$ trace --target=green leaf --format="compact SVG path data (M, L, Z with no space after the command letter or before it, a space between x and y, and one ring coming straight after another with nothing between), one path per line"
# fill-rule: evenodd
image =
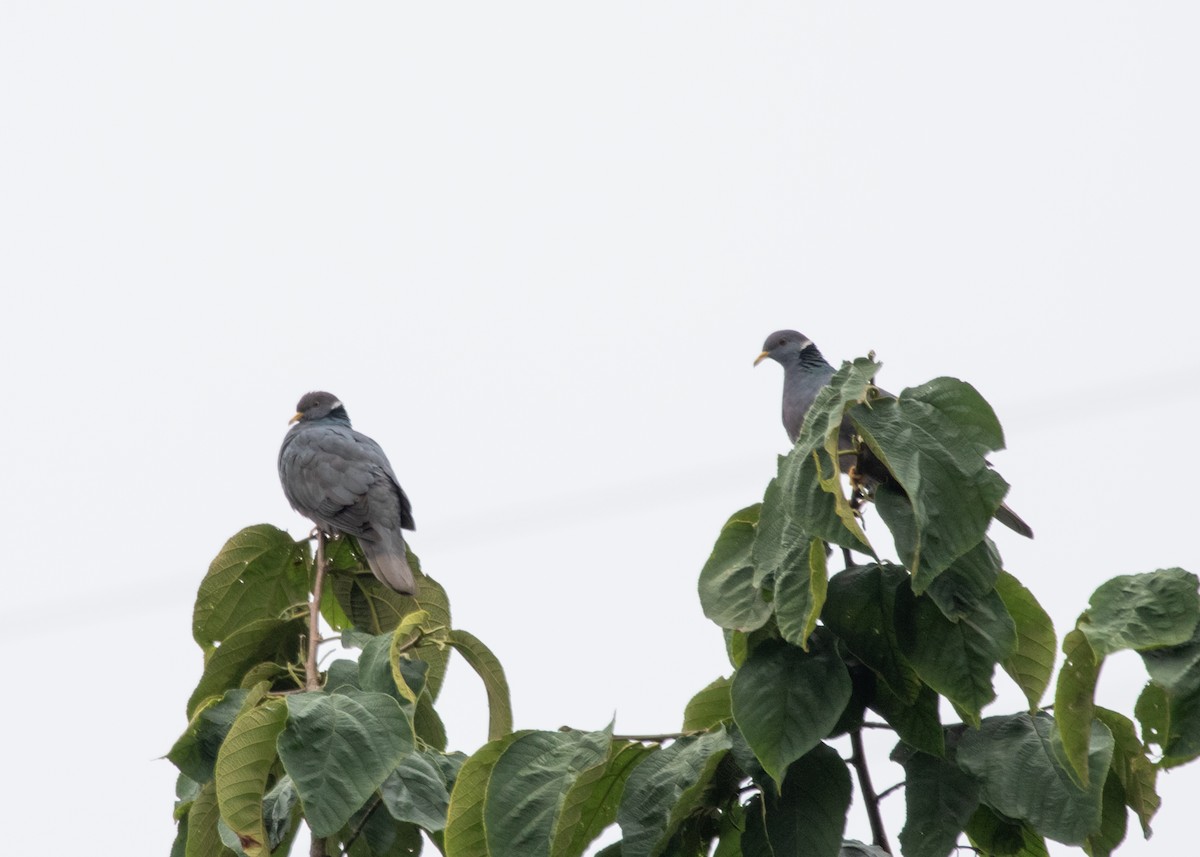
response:
M775 581L774 606L779 630L785 640L807 650L809 638L813 632L826 599L828 582L826 564L825 544L819 539L812 539L806 551L800 551L801 564L788 563L782 566L777 573Z
M1100 657L1124 649L1142 650L1182 644L1190 640L1200 620L1200 596L1197 576L1177 568L1143 574L1120 576L1105 582L1093 593L1088 609L1080 618L1078 625Z
M290 777L284 774L264 797L262 813L268 840L269 849L273 852L283 843L289 841L295 834L299 817L298 804L299 796Z
M1157 811L1161 802L1156 790L1156 768L1147 756L1147 749L1137 735L1133 722L1122 714L1097 706L1094 715L1108 727L1114 738L1115 746L1111 770L1116 774L1122 786L1126 805L1138 816L1145 838L1149 838L1151 833L1150 822Z
M986 718L978 730L966 730L957 746L957 763L980 782L982 800L1005 817L1027 821L1033 829L1048 837L1067 844L1080 844L1100 827L1103 783L1113 755L1114 741L1108 729L1098 721L1093 722L1089 758L1089 787L1080 789L1067 774L1067 764L1058 751L1053 719L1046 715L1023 714Z
M982 541L952 562L949 567L930 582L924 591L939 607L948 619L956 621L970 614L976 605L996 588L996 583L1001 570L1001 559L993 542L985 536ZM914 579L914 592L920 593Z
M797 542L807 541L803 534L794 530L787 511L787 507L778 478L773 478L768 485L755 524L755 536L751 547L750 564L753 568L752 585L757 588L762 586L765 580L774 575L794 551ZM778 456L778 464L782 463L784 456Z
M247 671L265 661L298 662L300 658L301 637L307 633L307 623L304 618L285 621L275 620L257 620L234 631L207 658L203 674L187 705L189 719L194 715L201 703L211 696L221 696L229 688L238 686L243 676Z
M1089 782L1089 743L1092 732L1095 690L1103 658L1097 655L1085 634L1077 629L1068 633L1063 641L1064 661L1056 686L1055 711L1058 732L1073 781L1085 788Z
M851 800L851 783L849 771L837 752L827 745L821 743L788 767L780 793L768 788L752 799L746 808L746 828L742 836L743 853L785 855L789 857L838 857L843 845L842 837Z
M606 766L587 772L588 776L580 778L566 798L551 851L552 857L579 857L587 846L615 821L622 796L629 776L641 761L655 751L651 748L636 742L613 742Z
M874 671L896 695L911 702L916 697L922 682L901 652L894 620L897 590L908 581L907 572L901 567L886 563L852 567L836 574L829 581L828 593L821 619L846 645L855 656Z
M921 592L958 558L981 542L992 517L1007 491L1007 483L989 466L983 454L1002 436L993 411L973 387L954 378L939 378L919 387L906 389L896 398L883 398L849 408L849 417L873 454L893 476L912 512L904 514L898 492L891 491L886 504L877 497L879 512L892 531L899 554L914 576L914 590Z
M813 537L874 556L874 552L844 491L840 475L839 434L846 408L853 403L867 399L874 391L870 380L882 365L859 357L853 363L845 362L817 395L807 414L795 446L779 465L778 477L787 523L784 533L797 538L804 533L804 542Z
M924 682L954 703L969 722L977 725L982 708L995 698L992 682L993 667L1012 652L1016 643L1015 627L999 596L994 593L980 601L967 616L957 622L951 622L930 598L913 596L910 589L902 586L897 592L897 636L904 655Z
M684 713L683 731L688 732L712 729L732 719L731 685L733 679L722 677L715 680L700 691L687 703Z
M422 609L407 615L400 623L390 637L388 658L392 673L392 678L401 695L410 702L416 702L422 688L415 688L410 686L404 674L403 664L409 660L407 652L420 641L424 633L424 625L429 622L429 614Z
M277 757L275 742L287 719L287 707L282 699L274 698L242 712L233 723L218 755L215 770L216 789L221 818L237 834L246 857L255 857L270 852L263 816L263 801L268 778Z
M1085 852L1091 857L1108 857L1125 838L1127 827L1127 815L1124 791L1119 778L1114 772L1110 771L1105 781L1102 797L1102 807L1101 822L1099 830L1089 835L1084 845Z
M754 569L751 563L751 554L759 508L757 504L734 514L723 527L711 554L700 574L699 591L702 608L705 616L724 629L748 631L761 627L771 617L772 609L754 583Z
M221 842L218 830L219 815L214 782L209 782L204 785L194 800L186 818L187 828L187 836L185 853L186 857L233 857L234 853Z
M507 746L496 760L489 780L483 811L483 823L486 833L488 853L497 857L508 855L526 857L549 856L553 842L560 835L569 837L588 787L603 775L611 744L611 734L608 730L585 733L572 730L567 732L533 732L525 734Z
M901 849L905 857L946 857L953 852L960 836L979 804L979 787L974 779L949 761L921 752L898 753L905 772L906 822L900 834Z
M490 857L484 824L484 815L487 790L496 762L507 747L524 736L534 733L530 730L523 730L487 743L463 763L451 792L444 837L444 852L447 857Z
M446 641L458 651L482 679L487 694L489 709L489 740L494 740L512 731L512 712L509 688L500 662L482 642L466 631L455 629L447 634Z
M271 525L261 524L244 529L228 540L214 559L198 590L193 615L193 638L207 651L238 629L256 620L278 620L291 607L305 602L307 597L306 542L297 542L285 532Z
M921 685L915 701L910 702L895 695L887 685L881 683L876 685L876 695L870 706L894 729L901 740L908 745L929 754L940 757L945 754L944 730L940 721L938 694L927 686Z
M196 783L204 783L212 780L218 751L247 696L247 691L239 688L230 690L220 697L210 697L203 702L192 717L187 728L167 754L167 758L185 775Z
M851 696L850 676L831 638L814 634L812 651L808 652L779 641L765 642L758 646L735 675L732 686L732 704L734 720L766 771L777 782L781 781L788 766L820 743L836 725Z
M329 836L337 832L383 782L404 756L414 750L412 725L395 699L387 695L347 689L337 694L314 692L294 694L287 698L288 722L277 741L279 754L300 795L309 824L315 836Z
M429 831L442 830L445 826L449 802L449 790L444 774L430 752L409 753L402 758L396 769L389 774L382 784L380 791L383 804L391 816L398 821L414 823Z
M682 822L695 808L721 760L728 754L731 742L724 728L695 738L683 738L649 755L635 767L627 779L617 815L617 820L623 834L621 853L623 857L651 857L658 854Z
M1016 649L1001 662L1004 669L1026 696L1032 712L1037 709L1048 685L1054 668L1057 640L1051 619L1030 591L1008 572L1002 570L996 583L996 589L1015 625L1016 631Z
M1043 839L1026 825L1003 818L986 805L980 805L965 829L970 843L984 857L1050 857Z

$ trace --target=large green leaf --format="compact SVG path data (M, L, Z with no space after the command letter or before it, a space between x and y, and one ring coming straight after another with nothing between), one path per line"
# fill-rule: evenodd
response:
M973 778L949 761L921 752L904 751L892 753L900 761L905 771L906 822L900 834L901 849L905 857L946 857L955 850L958 839L977 808L979 801L979 786Z
M1078 785L1087 786L1089 774L1089 743L1091 739L1094 708L1094 696L1103 658L1096 653L1085 634L1077 629L1068 633L1063 640L1064 662L1056 684L1055 709L1057 728L1071 776Z
M1152 679L1138 704L1138 715L1147 730L1147 740L1159 745L1163 751L1162 767L1171 767L1184 763L1200 755L1200 626L1190 640L1180 645L1140 653ZM1148 730L1153 725L1153 734Z
M746 806L746 828L742 836L743 854L787 855L791 857L838 857L843 845L842 837L851 800L851 779L846 764L834 749L824 744L820 744L789 766L780 792L767 788Z
M1200 596L1197 576L1178 568L1143 574L1120 576L1105 582L1093 593L1088 609L1080 618L1077 626L1087 637L1092 646L1101 657L1123 649L1143 650L1183 644L1191 638L1200 620Z
M992 677L995 665L1009 656L1016 644L1015 626L999 596L994 592L979 601L968 615L957 622L950 621L930 598L913 596L910 589L902 586L897 592L897 635L904 655L924 682L954 703L969 722L977 725L982 708L995 698Z
M682 730L686 732L712 729L732 718L731 688L732 682L730 678L721 677L715 680L691 698L685 708Z
M972 386L954 378L939 378L919 387L906 389L899 396L850 407L848 414L864 441L899 486L912 512L904 513L902 501L892 491L886 506L880 498L879 512L892 531L900 557L913 574L915 591L921 592L956 559L979 544L1008 487L1002 478L988 466L984 453L1003 438L991 407Z
M653 857L658 854L682 822L695 808L718 765L730 750L731 742L724 728L695 738L683 738L649 755L635 767L627 779L616 819L623 833L621 857Z
M997 579L1001 571L1001 559L993 542L985 536L978 544L956 559L940 574L930 582L924 591L951 621L956 621L970 614L976 605L996 588ZM914 591L920 593L914 579Z
M566 797L551 852L551 857L579 857L587 846L607 827L615 821L622 796L630 774L645 757L654 752L652 748L636 742L613 742L606 765L602 768L591 769L581 776Z
M281 618L288 608L304 603L307 597L306 543L293 540L287 533L271 525L263 524L245 528L228 540L213 560L198 590L193 615L193 637L207 651L234 631L255 620Z
M534 732L526 729L487 743L464 762L451 791L444 837L444 852L447 857L489 857L484 815L488 786L496 763L507 746Z
M945 754L944 732L939 715L939 695L927 686L921 685L914 701L910 702L894 694L886 684L880 683L876 687L875 699L869 705L892 727L903 742L914 748L939 757Z
M227 689L238 686L247 671L265 661L298 662L301 655L301 639L307 632L307 623L304 617L286 621L263 619L252 622L231 633L207 658L201 679L188 701L187 708L189 719L193 716L201 703L211 696L223 695Z
M215 768L216 789L221 818L238 835L242 849L248 857L257 857L270 851L263 815L263 804L268 778L277 757L276 739L284 727L287 716L287 706L283 699L273 698L242 712L233 723L219 753Z
M754 582L754 569L750 561L759 507L755 505L734 514L723 527L711 554L700 574L699 583L700 600L705 616L724 629L748 631L761 627L771 617L772 609Z
M965 831L972 846L982 857L1049 857L1044 840L1026 824L1001 817L987 805L980 805L969 822Z
M1123 787L1118 776L1110 772L1105 780L1102 796L1102 808L1100 828L1087 837L1083 848L1090 857L1108 857L1125 838L1127 830L1127 814Z
M389 814L398 821L414 823L429 831L442 830L445 826L449 800L449 790L444 773L431 752L419 752L406 755L384 781L380 789L382 801Z
M185 851L186 857L234 857L235 852L226 847L221 841L218 830L219 816L214 781L204 785L194 800L186 818L187 836Z
M823 621L846 645L855 656L878 674L897 696L911 701L915 698L922 682L901 652L894 620L897 590L906 583L908 576L904 568L888 563L852 567L834 575L829 581L828 593L822 615Z
M279 754L300 795L308 821L316 836L328 836L337 832L383 782L404 755L413 751L413 732L411 723L396 700L389 695L345 689L336 694L314 692L294 694L287 698L288 721L277 742Z
M1122 786L1125 803L1138 816L1144 835L1148 840L1151 832L1150 823L1160 805L1160 799L1156 791L1157 769L1148 757L1146 747L1138 737L1133 722L1122 714L1097 706L1094 715L1108 727L1114 738L1114 752L1111 771L1117 775Z
M196 783L205 783L212 779L218 751L249 692L241 688L228 690L222 697L210 697L202 703L191 719L187 728L168 753L167 758L185 775Z
M1016 633L1016 647L1010 655L1002 661L1002 666L1024 693L1032 711L1036 710L1049 684L1055 662L1056 636L1051 619L1030 591L1008 572L1002 571L996 582L996 589L1015 625Z
M532 732L522 736L504 748L494 764L488 786L483 815L488 851L494 857L549 857L553 841L560 836L570 838L571 826L579 822L578 811L591 784L603 776L611 745L611 733L606 731L584 733L572 730L563 732Z
M775 578L774 605L779 631L785 640L804 649L808 649L808 639L813 632L826 599L828 586L825 545L820 539L812 539L805 550L798 551L798 562L787 562L779 568Z
M510 693L503 669L498 659L481 641L466 631L455 629L447 633L447 642L464 657L481 678L486 690L489 708L489 740L494 740L512 731L512 713Z
M732 687L732 707L734 720L767 773L779 783L790 764L818 745L833 729L850 699L852 687L849 674L837 651L832 635L814 635L812 651L807 652L781 641L770 641L760 644L736 673Z
M1026 821L1040 834L1064 843L1079 845L1100 828L1103 784L1112 758L1114 745L1112 733L1099 721L1093 721L1089 755L1089 786L1085 789L1078 787L1067 773L1067 765L1059 750L1053 719L1047 715L1022 714L985 718L978 730L966 730L957 747L957 763L980 782L982 800L1005 817Z

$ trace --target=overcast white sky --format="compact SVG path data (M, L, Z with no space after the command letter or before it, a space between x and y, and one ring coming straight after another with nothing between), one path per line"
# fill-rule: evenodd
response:
M509 671L518 728L601 727L616 713L619 732L673 731L691 694L728 669L719 631L701 616L695 579L727 514L759 498L787 441L779 420L780 371L750 364L770 330L800 328L835 362L876 349L892 390L948 373L973 382L999 411L1010 446L995 462L1014 487L1008 500L1038 530L1035 543L996 532L1008 568L1033 589L1064 634L1104 578L1178 564L1200 572L1190 462L1200 407L1195 329L1200 213L1199 10L1193 3L823 4L396 4L45 2L0 8L0 269L4 298L5 470L0 516L10 526L0 636L5 645L6 840L19 846L151 857L168 852L175 769L160 757L178 735L202 659L189 634L192 597L211 557L234 531L259 521L305 531L278 489L274 457L297 398L308 389L331 389L387 451L416 511L415 551L450 592L456 622L491 645ZM1151 844L1134 834L1121 854L1183 853L1193 845L1200 764L1162 777L1163 806ZM471 752L485 740L484 696L472 674L459 662L440 705L455 747ZM1130 656L1105 666L1100 697L1128 713L1145 672ZM1002 676L996 714L1020 707L1017 690ZM894 843L904 816L899 794L886 804ZM884 788L899 777L881 763L874 778ZM870 838L857 809L847 835Z

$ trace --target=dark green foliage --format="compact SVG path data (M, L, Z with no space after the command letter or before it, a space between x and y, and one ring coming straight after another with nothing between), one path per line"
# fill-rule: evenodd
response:
M199 587L191 630L203 656L203 673L187 704L187 726L167 756L179 769L172 857L287 854L301 824L315 831L329 854L384 857L439 851L447 857L580 857L605 833L621 838L598 853L606 857L882 857L884 848L844 838L852 801L873 808L879 798L855 792L851 766L880 760L844 759L845 733L887 726L899 740L891 757L903 766L907 821L892 841L905 857L945 857L969 845L985 857L1047 857L1047 839L1078 846L1091 857L1108 857L1128 835L1132 814L1147 837L1158 806L1156 772L1200 757L1200 594L1195 576L1178 568L1115 578L1097 588L1074 628L1064 635L1052 711L1039 709L1053 674L1059 637L1032 592L1008 571L986 531L1008 487L984 457L1004 444L993 410L972 386L947 377L886 397L873 384L881 365L866 358L845 364L816 398L793 449L779 460L762 499L729 517L699 575L702 612L722 630L733 671L697 692L683 710L682 733L634 739L605 730L514 731L509 689L498 658L475 636L452 626L448 594L409 557L418 575L419 597L401 596L375 581L352 539L331 541L320 614L344 647L312 688L306 681L307 608L316 575L311 544L267 525L252 526L227 541ZM452 652L473 668L486 687L490 741L469 756L449 751L436 704ZM1150 679L1132 711L1121 713L1095 705L1104 658L1125 649L1139 652ZM872 498L899 559L889 560L869 542L858 516L859 494L839 472L838 457L855 451L872 461ZM984 717L1006 673L1025 696L1029 710ZM839 428L848 417L858 434L855 450L838 449ZM844 569L840 546L856 552ZM963 722L942 724L953 710Z

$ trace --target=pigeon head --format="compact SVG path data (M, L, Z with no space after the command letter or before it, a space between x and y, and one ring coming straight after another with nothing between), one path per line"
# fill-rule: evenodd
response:
M815 345L808 337L794 330L780 330L769 335L764 343L762 353L753 361L756 366L765 359L769 358L785 366L795 364L806 350L811 349L816 352Z
M331 416L349 422L348 416L342 403L337 397L330 393L322 391L314 391L304 395L297 404L296 413L290 422L306 422L324 419Z

